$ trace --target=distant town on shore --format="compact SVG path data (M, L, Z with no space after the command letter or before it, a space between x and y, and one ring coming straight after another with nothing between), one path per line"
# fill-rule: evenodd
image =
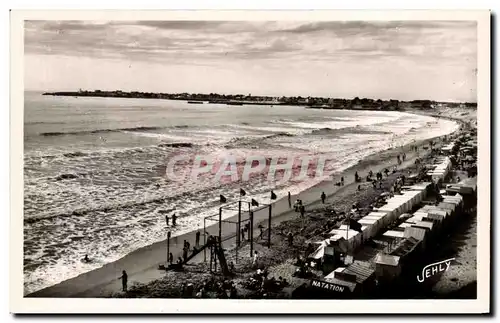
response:
M306 97L298 96L288 97L284 96L278 97L246 95L241 94L231 95L212 93L208 94L180 93L173 94L169 93L138 92L138 91L127 92L118 90L114 91L108 91L96 90L92 91L81 90L77 91L57 92L47 92L42 95L61 96L88 97L104 97L127 98L179 100L187 101L192 104L202 104L206 103L213 104L242 105L273 105L304 106L309 108L324 109L341 109L364 110L402 110L410 108L423 109L432 109L444 104L459 107L477 108L477 103L463 102L464 103L448 102L441 102L429 100L417 100L409 101L372 99L356 97L353 99L315 97Z

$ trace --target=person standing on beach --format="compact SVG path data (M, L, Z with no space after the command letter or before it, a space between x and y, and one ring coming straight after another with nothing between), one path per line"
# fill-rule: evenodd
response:
M169 219L168 215L169 214L165 215L166 226L169 226Z
M172 215L172 224L175 228L176 224L176 221L177 217L175 213Z
M188 249L186 245L183 249L183 259L185 262L188 256Z
M170 264L171 266L173 263L173 255L174 254L170 253L169 252L168 261Z
M252 268L256 269L255 268L257 267L258 263L258 252L256 251L254 251L253 259L252 264Z
M260 239L264 238L263 237L264 232L264 228L260 223L258 227L260 231L259 238Z
M325 204L326 194L323 192L322 191L321 197L322 203Z
M342 175L341 180L342 181L340 181L342 186L344 186L344 178Z
M122 291L125 292L127 291L128 277L128 276L125 270L122 271L122 276L117 279L119 279L123 280L122 281Z
M200 246L199 245L200 239L200 233L199 229L196 233L195 242L196 247Z
M292 208L291 195L290 191L289 193L288 191L288 200L289 208Z

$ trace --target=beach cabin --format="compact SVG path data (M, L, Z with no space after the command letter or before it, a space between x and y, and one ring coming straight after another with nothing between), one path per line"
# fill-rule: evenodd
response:
M458 183L451 184L447 185L446 190L449 195L457 194L458 193L462 195L475 195L477 190L477 177L470 177L472 178L467 178Z
M426 245L427 239L427 230L422 228L412 226L405 229L404 236L407 239L412 238L417 240L421 242L422 247L424 250Z
M365 241L372 238L376 236L376 235L380 229L380 223L379 219L369 219L363 218L357 221L362 225L362 236L363 241Z
M441 202L436 206L439 208L443 210L448 210L449 212L449 214L452 218L455 214L456 205L455 203L445 202Z
M399 207L401 211L401 213L409 212L411 209L413 205L412 204L412 197L408 195L396 195L389 201L395 205L399 205Z
M361 245L362 238L362 234L361 234L357 231L349 229L350 230L340 229L335 229L330 232L337 241L341 236L347 242L348 248L347 252L353 251L358 247Z
M401 223L396 229L395 227L395 230L402 231L404 232L407 227L411 227L412 224L407 222L403 222L405 223Z
M404 231L388 230L382 236L382 240L386 242L388 246L388 250L390 251L394 249L404 238Z
M412 267L416 261L418 266L418 257L419 251L423 250L423 245L422 241L411 237L405 239L393 250L390 253L391 256L396 256L400 258L400 261L399 261L402 271L405 271L405 268Z
M364 217L361 219L377 219L378 221L378 225L379 225L376 229L376 233L378 233L378 230L383 228L387 226L390 222L389 218L385 212L371 212Z
M352 277L355 277L354 281L356 284L354 291L354 293L361 295L371 291L375 288L375 270L369 262L356 260L351 264L342 270L335 272L334 277L340 280L352 281Z
M389 283L394 281L399 277L401 273L401 269L399 261L400 261L400 257L386 254L380 252L375 258L375 275L378 281L382 283Z
M426 230L426 236L425 240L431 239L433 236L435 232L435 228L433 223L428 221L418 221L418 222L412 225L412 227Z
M387 204L379 208L374 208L375 211L379 213L383 212L387 214L387 220L383 222L388 223L384 226L386 226L394 221L403 213L401 205L392 202L388 202Z
M444 216L439 214L429 213L429 214L421 220L425 221L432 222L437 231L440 231L444 223L445 218Z

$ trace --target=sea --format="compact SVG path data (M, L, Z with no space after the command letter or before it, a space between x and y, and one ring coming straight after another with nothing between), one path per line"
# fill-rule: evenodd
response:
M200 176L199 180L174 180L165 175L169 159L178 155L194 156L198 155L211 156L214 164L229 156L235 156L240 168L249 156L265 156L266 161L291 156L327 157L324 176L334 175L374 153L390 148L396 148L418 140L451 133L459 127L455 122L431 117L391 111L361 111L309 109L297 106L198 104L168 100L45 96L37 92L25 92L24 109L24 293L27 294L58 283L116 260L136 249L166 239L165 214L178 214L177 227L171 234L176 235L203 227L203 217L217 213L221 194L229 199L238 197L240 188L256 199L266 199L272 189L278 196L297 193L318 183L321 179L316 176L307 176L300 180L279 181L270 179L266 174L253 176L246 180L213 180L213 173ZM192 159L176 164L177 169L189 172L192 167ZM93 260L90 264L80 261L87 254Z

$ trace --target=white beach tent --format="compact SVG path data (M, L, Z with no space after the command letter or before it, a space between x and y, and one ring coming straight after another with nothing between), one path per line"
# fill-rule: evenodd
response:
M404 238L404 233L403 231L387 230L383 235L383 236L395 238L401 239Z
M389 215L385 212L370 212L370 213L366 215L363 219L368 219L366 220L372 219L376 219L378 220L377 227L377 231L385 227L390 223L390 219Z
M412 225L412 227L422 228L430 231L431 232L432 232L434 228L434 224L432 222L426 221L418 221L418 222Z
M404 236L406 238L414 238L420 241L425 241L427 236L427 230L422 228L412 226L405 229Z
M346 240L348 244L349 248L349 250L353 250L355 249L361 244L362 236L360 233L354 230L346 230L345 230L336 229L331 231L334 235L334 237L338 237L339 236Z
M380 221L376 219L367 219L363 218L357 221L362 225L362 232L363 240L365 240L375 237L378 232L380 228Z
M424 212L432 212L430 211L440 214L444 212L444 214L446 217L450 215L451 214L450 210L446 209L443 209L436 206L430 205L426 205L419 210L422 210Z
M394 202L389 202L389 203L379 208L374 208L374 211L387 213L388 219L388 223L390 223L396 219L403 213L405 213L401 210L403 209L400 204L392 203Z
M319 244L319 245L315 251L310 255L309 254L309 258L317 259L321 259L324 257L325 253L325 248L330 245L330 239L326 239L326 240L315 242L313 243L315 244Z
M412 217L413 221L420 221L429 214L427 213L429 212L416 211L418 212L413 213L414 216Z
M400 228L404 231L407 227L411 227L411 223L406 222L402 223L397 227Z

